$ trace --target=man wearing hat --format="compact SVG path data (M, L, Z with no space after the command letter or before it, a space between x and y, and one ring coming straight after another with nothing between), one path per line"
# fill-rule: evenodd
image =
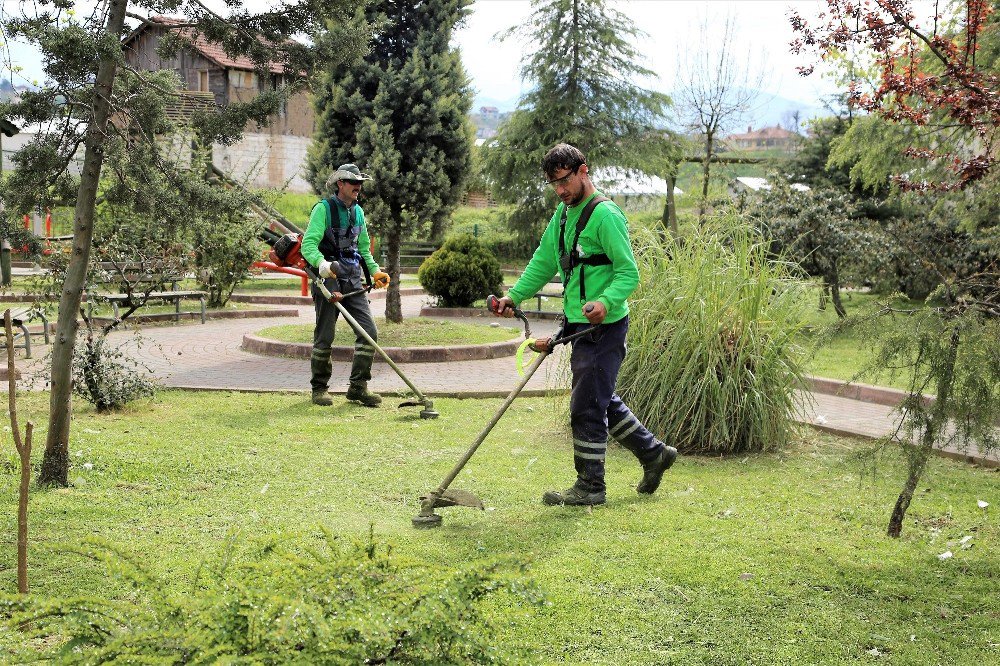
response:
M363 181L372 179L353 164L344 164L337 168L326 181L325 190L333 195L318 202L312 210L309 223L303 238L301 252L305 259L317 269L327 288L372 339L377 341L377 331L366 294L362 293L342 299L342 294L363 289L362 276L377 288L388 287L390 276L382 271L372 257L364 212L357 202ZM318 288L314 285L312 291L316 313L316 322L311 360L312 404L327 406L334 401L328 391L332 371L331 348L339 311L334 304L326 300ZM346 398L369 407L379 407L382 398L368 390L375 349L359 334L356 342Z

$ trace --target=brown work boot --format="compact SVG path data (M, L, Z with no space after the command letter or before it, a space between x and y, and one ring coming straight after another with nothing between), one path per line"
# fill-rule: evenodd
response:
M543 504L550 506L566 505L569 506L589 506L606 504L606 494L604 491L594 492L589 492L579 488L575 485L564 491L547 491L543 494L542 499Z
M367 383L350 383L346 396L346 400L357 402L368 407L379 407L382 401L379 395L369 392L367 388Z
M677 449L671 446L664 446L663 451L651 462L643 465L644 472L642 479L636 488L637 492L644 494L651 494L655 492L660 485L664 472L672 466L677 456Z
M322 406L333 406L333 396L325 389L317 389L312 391L312 396L311 400L312 404Z

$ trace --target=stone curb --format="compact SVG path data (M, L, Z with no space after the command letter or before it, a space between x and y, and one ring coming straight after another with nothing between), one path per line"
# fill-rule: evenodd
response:
M849 383L839 380L813 376L808 378L811 392L836 396L886 406L897 407L909 394L897 389L859 383ZM924 395L925 405L934 402L934 396Z
M424 317L453 317L474 318L493 317L493 314L482 308L449 308L441 307L425 306L421 308L419 316ZM525 313L529 319L554 320L562 318L562 312L525 312Z
M257 394L303 395L304 398L310 395L310 390L282 389L267 389L238 386L227 387L194 385L172 385L164 390L177 390L211 392L231 392ZM434 398L474 399L493 398L507 398L514 387L509 391L447 391L421 390L425 396ZM523 389L517 397L544 397L552 395L569 394L569 388L554 388L552 389ZM412 397L412 393L405 393L398 390L377 391L383 398L402 399L408 397ZM344 395L347 390L339 390L332 388L327 391L334 395Z
M261 304L296 305L313 305L313 300L311 296L248 294L233 294L229 299L234 302ZM424 294L423 288L400 288L400 296L411 296ZM374 290L368 294L369 300L384 300L386 296L386 290Z
M300 312L296 309L267 308L267 309L221 311L206 311L206 320L218 320L279 317L298 317ZM177 315L176 313L159 313L146 315L133 315L128 318L125 323L145 323L174 322ZM200 314L196 312L180 312L180 320L192 320L200 322ZM104 317L94 317L93 322L98 323L110 323L113 319Z
M436 346L401 348L383 348L389 357L396 363L424 363L484 360L514 355L522 341L520 337L512 340L480 345L459 345L447 347ZM244 351L269 356L281 356L307 359L311 357L312 345L308 343L294 343L277 341L245 333L241 347ZM354 347L336 346L331 348L333 361L350 361L353 357ZM375 362L385 362L379 354L374 354Z
M909 394L898 389L857 383L851 384L840 380L818 377L809 377L810 390L816 393L836 396L868 403L892 407L898 407ZM934 449L935 455L987 468L1000 468L1000 459L989 458L984 454L943 449ZM836 426L821 424L803 420L801 422L821 431L836 435L873 440L879 437ZM923 400L928 404L934 401L934 396L924 395Z

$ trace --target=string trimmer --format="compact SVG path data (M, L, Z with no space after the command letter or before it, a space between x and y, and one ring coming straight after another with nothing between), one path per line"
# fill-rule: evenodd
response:
M270 262L258 262L258 264L278 270L307 277L326 299L334 305L356 333L360 336L380 354L383 359L407 385L418 399L401 402L398 407L422 406L419 416L423 419L435 419L440 415L433 407L433 402L423 394L405 375L399 367L339 302L345 298L370 291L372 285L336 297L326 286L323 280L301 254L301 234L290 233L280 236L267 229L261 236L272 248L269 254Z
M473 443L444 479L436 490L420 498L421 506L419 514L412 519L413 526L419 528L430 528L440 526L443 518L434 512L436 508L459 506L484 509L482 501L472 492L460 489L449 489L449 486L475 453L509 407L521 392L541 364L557 345L566 344L595 330L598 325L594 325L571 335L562 336L562 327L553 337L547 349L541 351L538 356L529 366L522 379L509 395L490 421L480 433ZM530 332L527 318L520 309L514 307L514 315L524 323L526 340ZM498 298L490 294L487 300L488 308L495 313L499 313Z

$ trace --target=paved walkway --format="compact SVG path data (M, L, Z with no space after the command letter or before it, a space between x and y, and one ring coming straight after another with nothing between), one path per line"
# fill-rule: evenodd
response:
M131 332L115 332L112 337L138 357L166 386L192 389L307 392L309 377L309 360L258 356L241 350L242 336L273 325L314 322L311 306L300 306L298 318L288 317L212 320L205 324L194 323L177 326L151 326L143 329L144 344L137 350ZM433 363L407 363L400 366L409 379L428 396L442 395L461 396L507 395L519 381L513 356L498 359ZM800 421L834 433L876 438L886 434L895 428L898 418L889 406L821 393L804 396L807 405L799 415ZM548 389L568 386L568 377L559 369L566 364L549 361L529 382L525 394L538 394ZM16 361L19 368L34 388L43 387L48 368L45 359L46 346L33 344L35 359ZM372 390L383 393L408 391L406 385L386 363L378 361L373 366ZM335 361L330 390L343 393L346 389L350 363ZM402 300L404 317L416 317L427 298L422 296L404 296ZM532 320L532 335L537 336L554 333L557 322ZM992 466L1000 465L1000 457L994 452L989 459L977 451L971 451L971 459ZM518 320L492 320L501 325L521 328ZM377 317L383 312L382 301L374 300L373 310ZM952 452L952 457L969 459L969 455Z

